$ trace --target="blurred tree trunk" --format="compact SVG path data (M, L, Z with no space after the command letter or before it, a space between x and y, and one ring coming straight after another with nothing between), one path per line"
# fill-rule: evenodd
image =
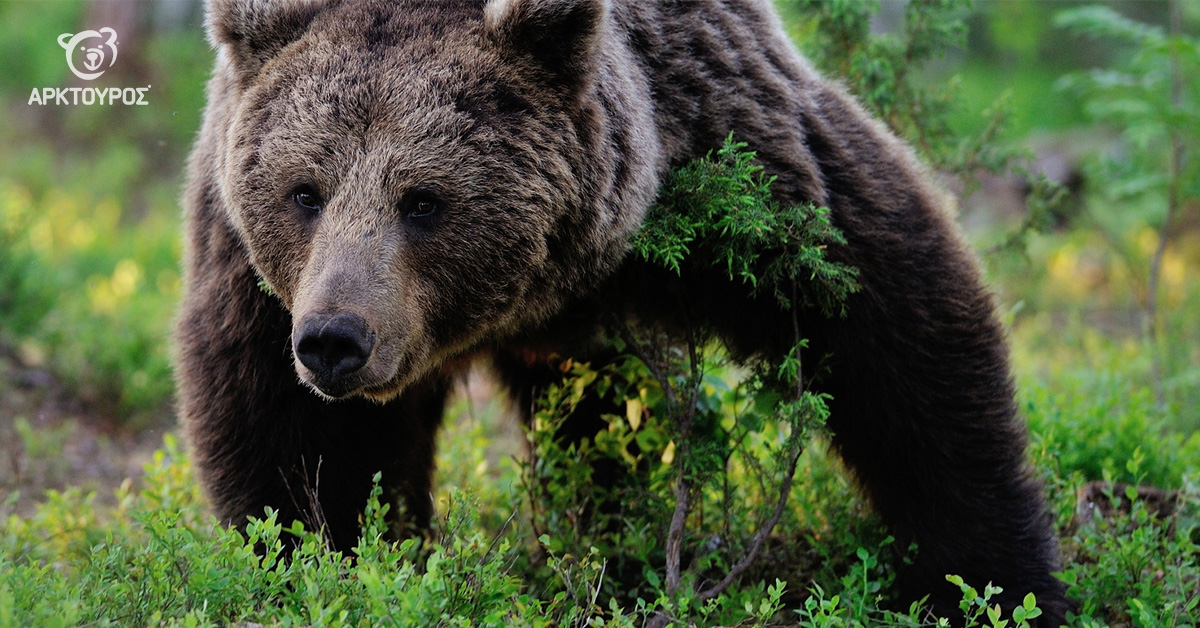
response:
M149 0L90 0L83 27L97 29L107 26L114 29L118 36L118 61L111 71L120 78L122 83L133 85L146 84L150 71L145 61L145 54L153 11L155 3Z

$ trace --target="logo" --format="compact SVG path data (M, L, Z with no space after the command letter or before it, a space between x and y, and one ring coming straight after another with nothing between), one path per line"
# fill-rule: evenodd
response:
M100 77L115 64L118 53L118 35L112 27L104 27L97 30L86 30L75 33L63 33L58 38L58 43L65 51L65 57L70 71L81 80L92 81ZM27 104L41 106L56 105L108 105L144 106L149 104L145 98L151 86L140 87L33 87Z
M89 81L98 78L115 63L117 56L117 33L111 27L103 27L100 31L86 30L75 34L65 33L59 36L58 44L65 49L67 62L70 69L78 78ZM76 57L82 57L82 63L85 73L75 66ZM109 37L104 40L105 33Z

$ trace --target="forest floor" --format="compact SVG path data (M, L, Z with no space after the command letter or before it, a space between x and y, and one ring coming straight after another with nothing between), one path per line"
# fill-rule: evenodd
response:
M164 431L172 430L166 409L145 428L135 430L123 425L105 404L89 401L71 393L65 385L45 369L26 365L15 350L0 346L0 493L6 496L0 505L0 514L30 515L47 491L78 487L86 492L95 492L99 503L114 502L114 490L127 479L140 477L143 466L162 444Z

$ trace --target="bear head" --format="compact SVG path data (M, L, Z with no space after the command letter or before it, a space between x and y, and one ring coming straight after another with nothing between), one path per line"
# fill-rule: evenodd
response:
M384 402L444 362L548 319L567 301L591 289L618 265L653 196L661 169L647 85L625 47L607 44L612 18L605 0L307 0L210 0L208 29L218 53L218 68L210 89L209 124L218 128L215 168L222 206L256 270L293 316L292 344L298 376L320 394L332 398L359 395Z

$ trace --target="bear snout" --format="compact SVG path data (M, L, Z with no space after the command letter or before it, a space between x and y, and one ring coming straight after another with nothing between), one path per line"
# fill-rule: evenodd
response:
M375 344L375 336L363 318L354 313L342 312L334 314L309 313L302 318L293 335L293 349L298 359L317 379L312 383L331 396L337 396L337 391L346 387L347 377L362 369L368 362Z

